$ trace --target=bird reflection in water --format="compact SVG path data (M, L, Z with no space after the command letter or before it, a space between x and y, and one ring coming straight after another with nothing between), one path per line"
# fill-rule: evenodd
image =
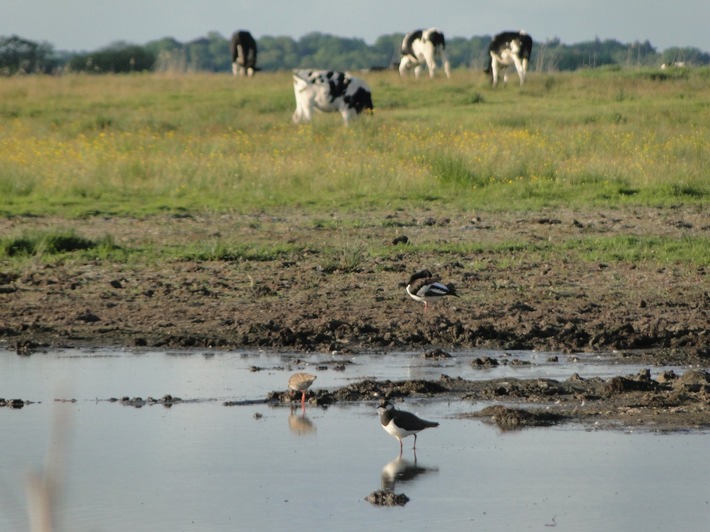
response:
M385 465L382 470L381 477L382 489L388 491L394 491L397 482L406 483L412 481L419 476L429 472L438 471L438 468L430 468L418 465L415 452L413 461L405 459L400 455L396 458Z
M316 428L312 421L307 417L303 409L300 414L296 413L296 408L292 405L290 409L290 414L288 420L290 430L298 436L305 435L316 432Z

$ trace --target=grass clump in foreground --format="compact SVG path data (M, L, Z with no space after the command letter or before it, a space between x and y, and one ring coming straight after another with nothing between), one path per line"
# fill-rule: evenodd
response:
M316 115L313 125L295 126L289 122L294 100L288 73L265 73L252 80L235 80L225 74L41 77L5 78L0 81L0 212L7 214L57 214L73 217L94 213L137 215L184 211L249 212L266 208L383 208L427 201L464 209L535 209L553 206L706 204L710 195L710 156L705 143L710 134L710 111L705 103L710 95L706 69L696 69L679 78L660 78L635 71L533 74L524 88L491 89L482 75L468 71L456 72L453 79L417 83L388 72L365 74L372 87L377 112L344 129L339 115Z
M19 260L36 257L44 257L61 258L71 254L80 253L83 257L106 258L114 255L120 249L115 244L112 237L106 236L97 240L92 240L79 235L74 231L47 231L35 232L18 236L8 236L0 238L0 259L4 260L9 259Z

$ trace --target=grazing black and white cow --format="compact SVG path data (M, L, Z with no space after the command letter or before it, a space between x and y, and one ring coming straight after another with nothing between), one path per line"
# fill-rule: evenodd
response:
M342 72L323 70L296 70L293 74L295 99L297 106L292 118L294 123L310 122L314 111L327 112L338 111L342 116L346 126L352 118L365 111L373 110L371 91L368 85L361 79Z
M230 47L232 62L232 70L234 76L245 75L252 77L256 71L257 49L256 42L250 32L241 30L234 33L231 38Z
M533 45L533 40L525 31L514 32L510 31L500 33L493 38L488 48L489 56L489 63L485 72L491 76L493 86L497 86L499 72L503 71L504 81L507 85L507 75L504 71L509 65L515 65L520 81L520 85L523 85Z
M443 33L434 27L426 30L416 30L409 33L403 39L401 51L401 59L399 67L400 76L404 76L408 69L414 68L415 77L418 78L423 64L427 65L430 78L434 78L436 67L436 59L441 58L446 76L450 78L450 65L445 50L445 38Z

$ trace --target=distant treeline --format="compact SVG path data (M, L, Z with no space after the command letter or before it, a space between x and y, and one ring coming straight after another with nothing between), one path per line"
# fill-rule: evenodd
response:
M152 71L207 71L222 72L231 71L228 38L212 31L206 37L183 43L169 37L139 45L119 42L92 52L57 52L51 44L33 42L17 36L0 37L0 74L78 72L105 73ZM386 69L399 61L399 52L404 33L396 33L380 36L371 46L359 38L346 38L315 32L299 38L263 36L257 40L259 68L266 71L274 71L298 68L318 68L343 70ZM574 44L562 44L559 39L535 42L530 68L539 71L565 71L614 65L619 67L656 66L663 64L710 65L710 54L693 47L680 48L676 47L659 52L648 42L622 43L613 39L587 41ZM486 61L487 48L492 36L447 37L447 51L452 68L482 69Z

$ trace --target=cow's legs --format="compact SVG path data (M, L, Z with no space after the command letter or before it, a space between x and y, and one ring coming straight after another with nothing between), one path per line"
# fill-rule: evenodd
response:
M526 58L522 60L521 65L521 69L519 72L520 77L520 81L521 87L523 84L525 79L528 66L528 59Z
M515 54L512 57L512 58L520 80L520 85L522 86L524 82L525 74L525 70L524 66L521 62L520 58ZM525 60L526 65L528 60Z
M430 42L424 44L423 54L429 73L429 77L432 78L435 76L435 71L437 67L435 57L436 52L433 46Z
M494 56L492 56L491 66L492 78L492 84L494 87L497 86L498 80L499 68L499 64L498 59Z
M444 71L447 78L450 78L450 64L447 56L445 51L441 48L440 54L443 64Z
M407 71L410 67L411 62L411 58L408 56L404 56L401 60L399 68L399 72L401 77L405 76Z

